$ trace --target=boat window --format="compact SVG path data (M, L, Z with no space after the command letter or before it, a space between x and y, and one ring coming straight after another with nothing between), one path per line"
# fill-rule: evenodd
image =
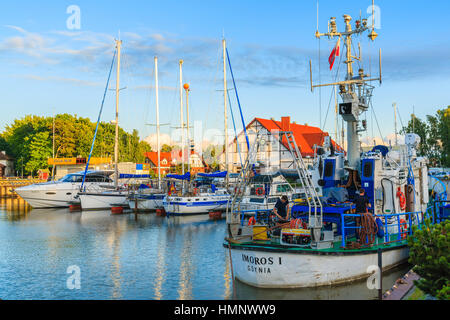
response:
M278 185L277 188L277 193L284 193L290 191L290 186L286 184L282 184L284 185Z
M371 161L367 161L364 163L363 172L363 176L366 178L372 178L373 166Z
M78 182L82 182L83 178L83 176L74 174L71 174L67 175L58 181L63 182L70 182L74 183Z
M250 198L250 202L253 203L264 203L264 198Z
M324 176L325 177L332 177L333 175L334 167L334 163L331 161L327 161L325 165Z
M279 198L269 198L268 201L268 203L276 203L278 199Z

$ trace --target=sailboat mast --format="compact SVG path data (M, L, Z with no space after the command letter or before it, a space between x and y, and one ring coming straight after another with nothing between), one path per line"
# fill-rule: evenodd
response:
M184 87L186 94L186 113L187 121L186 125L187 131L187 149L188 153L187 157L188 167L188 171L190 174L191 170L191 160L190 162L191 154L191 146L190 131L190 127L189 108L189 90L190 92L189 85L185 83Z
M399 145L398 144L397 126L397 108L396 103L393 103L394 113L394 125L395 141L395 146Z
M156 102L156 117L157 125L156 123L157 131L157 143L158 163L158 188L161 189L161 156L160 135L160 128L159 107L159 90L158 69L158 59L155 55L154 61L155 59L155 80Z
M115 187L117 190L118 186L119 173L118 168L118 163L119 149L118 151L119 143L119 103L120 81L120 71L121 53L121 49L122 41L120 40L116 40L117 51L118 55L117 65L116 86L116 104L115 135L115 145L114 149L115 169Z
M182 70L183 60L179 60L179 69L180 67L179 73L180 77L179 81L180 81L179 85L180 91L180 117L181 135L181 139L182 147L181 145L182 151L182 173L184 176L185 172L185 161L184 163L185 155L185 151L184 130L184 125L183 104L183 88L182 79L183 81L182 74Z
M224 137L225 147L225 169L229 174L229 144L227 131L228 125L227 104L228 95L227 86L227 77L226 66L227 68L226 59L227 55L226 54L226 41L224 38L222 42L223 46L223 62L224 84L224 131L225 139ZM226 184L228 187L229 181L228 175L227 173L226 180Z

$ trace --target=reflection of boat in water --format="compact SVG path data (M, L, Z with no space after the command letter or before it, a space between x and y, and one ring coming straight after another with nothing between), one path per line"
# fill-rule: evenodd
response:
M15 189L15 190L19 196L30 204L34 209L60 207L69 207L70 205L79 201L76 197L81 187L83 180L84 172L69 174L57 181L31 185ZM85 186L87 190L102 185L112 185L112 181L110 178L113 172L103 171L88 171L86 175Z
M292 220L284 224L254 215L258 223L254 227L250 221L244 220L240 209L241 199L236 195L227 213L228 235L224 244L231 252L234 274L240 281L252 286L262 288L288 288L315 287L348 282L367 277L370 273L369 267L378 265L378 253L382 255L382 267L384 271L405 262L410 257L406 239L413 226L421 227L424 219L428 214L428 176L427 159L416 155L416 150L421 138L415 134L406 134L405 144L397 151L385 146L375 146L370 152L361 152L359 134L367 129L367 122L361 117L371 105L373 86L370 81L381 81L381 75L375 79L366 74L361 65L357 74L353 73L352 37L369 30L369 36L373 41L377 36L373 28L369 28L366 20L357 20L353 28L350 16L344 15L346 29L343 33L337 31L335 18L331 18L329 31L324 34L316 33L316 37L326 36L330 38L339 37L337 48L341 38L345 38L347 74L344 80L329 85L338 86L342 102L339 106L339 113L347 124L347 154L338 154L334 144L329 136L325 138L313 170L323 169L319 175L310 173L289 127L284 125L279 134L286 143L305 192L303 202L292 207ZM265 139L259 133L241 173L238 191L248 185L258 149L264 147ZM360 187L364 190L374 212L354 213L356 192ZM347 197L340 198L340 193L346 193ZM317 181L312 177L321 177Z

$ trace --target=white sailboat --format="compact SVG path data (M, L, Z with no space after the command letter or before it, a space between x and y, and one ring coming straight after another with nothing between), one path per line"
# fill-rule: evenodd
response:
M167 176L183 181L183 186L181 192L176 195L168 195L163 202L164 208L168 215L183 215L206 214L215 211L225 211L231 198L227 189L228 185L228 170L229 166L228 161L227 115L227 98L226 75L226 43L223 39L224 65L224 84L225 88L224 92L225 98L225 130L226 152L226 165L225 178L227 183L225 188L217 188L212 185L202 186L196 189L192 186L186 191L184 187L186 181L190 182L190 165L191 147L189 121L189 85L185 84L184 87L186 94L187 125L188 145L188 173L184 175L184 127L182 90L180 90L180 94L181 124L183 132L182 136L183 142L183 150L182 154L183 160L183 176L177 176L175 175ZM180 88L182 83L182 62L180 62Z
M115 169L114 190L82 190L78 195L81 205L83 211L90 210L104 210L109 209L113 206L128 206L127 198L128 192L126 189L119 187L118 155L119 139L119 103L120 81L120 72L121 50L122 40L116 40L117 58L116 93L116 108L115 131L115 146L114 150L115 164Z
M157 144L158 159L157 163L158 179L158 190L149 189L142 189L135 193L130 195L128 199L129 204L130 208L135 209L139 211L154 211L163 208L163 201L166 195L162 190L161 163L161 156L160 133L160 126L159 103L159 90L158 67L158 58L156 57L154 58L155 66L155 80L156 102L156 112Z

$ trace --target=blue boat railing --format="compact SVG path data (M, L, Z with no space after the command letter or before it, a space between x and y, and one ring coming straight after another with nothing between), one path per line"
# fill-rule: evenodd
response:
M384 241L380 242L378 236L378 244L384 244L404 240L405 237L412 234L412 226L415 225L421 228L421 224L427 215L420 212L410 212L406 213L398 213L392 214L372 215L376 218L374 219L378 218L382 221L384 234ZM341 217L342 241L342 247L346 247L346 235L351 233L350 232L346 233L346 230L351 229L357 230L363 227L354 225L349 226L348 224L348 220L354 222L356 218L362 217L360 214L342 214ZM407 227L407 231L402 231L402 226L406 223ZM391 239L393 235L397 237L396 241ZM396 232L389 232L390 228L396 230ZM402 222L402 217L406 217L406 221ZM350 218L346 221L346 217Z
M449 220L450 210L450 200L436 200L433 204L432 210L431 217L433 223L439 223L445 220Z

